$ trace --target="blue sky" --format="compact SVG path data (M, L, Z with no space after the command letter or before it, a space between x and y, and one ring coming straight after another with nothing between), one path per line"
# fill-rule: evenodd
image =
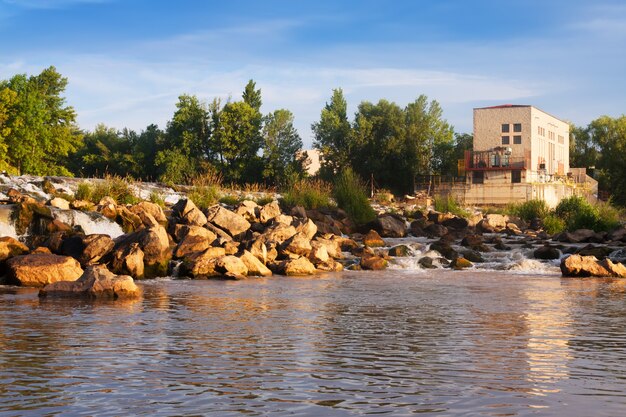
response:
M80 127L91 130L100 121L111 127L140 130L154 122L164 129L180 93L194 94L207 101L217 97L238 99L247 80L252 78L262 90L264 114L282 107L294 112L296 125L307 147L311 144L310 124L318 119L322 107L336 87L343 88L352 114L361 100L376 101L384 97L403 106L423 94L440 102L445 116L458 132L472 132L472 108L505 103L531 104L581 126L602 115L618 116L626 112L626 1L447 0L347 1L268 1L48 0L0 0L0 79L5 79L17 73L37 73L52 64L69 80L66 99L77 110Z

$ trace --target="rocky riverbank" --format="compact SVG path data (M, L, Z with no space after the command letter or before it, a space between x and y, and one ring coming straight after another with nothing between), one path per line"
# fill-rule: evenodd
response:
M295 276L342 270L381 270L400 259L419 255L419 268L469 268L487 261L496 254L510 252L516 247L532 251L532 257L543 262L560 262L563 276L626 276L626 269L619 263L625 260L626 229L622 227L609 233L582 229L551 236L541 230L541 224L528 224L517 218L498 214L475 213L467 219L430 210L418 210L409 197L401 203L377 207L379 214L375 221L357 228L340 209L307 210L299 206L283 210L277 200L260 204L247 198L233 206L217 204L201 211L192 200L180 195L176 203L162 206L146 201L135 204L117 204L112 198L104 197L95 205L86 201L65 199L40 192L35 186L32 191L5 186L0 197L0 231L6 231L0 238L0 273L5 284L40 287L42 295L71 294L93 297L124 297L137 295L124 277L143 279L166 276L197 279L241 279L254 276L268 277L275 274ZM109 233L92 233L77 219L81 216L92 222L111 225ZM409 241L391 244L409 236L423 241ZM57 191L72 192L62 187Z

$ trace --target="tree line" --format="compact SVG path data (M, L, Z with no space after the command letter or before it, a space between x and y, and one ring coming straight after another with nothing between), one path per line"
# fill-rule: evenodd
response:
M68 82L53 66L36 75L19 74L0 82L0 169L19 174L93 176L116 175L169 183L186 183L206 173L219 172L225 182L234 184L255 183L281 187L306 176L306 160L302 152L303 142L294 126L294 116L288 109L279 109L267 114L261 114L262 94L253 79L247 83L239 100L222 100L217 98L207 103L194 95L184 94L178 97L174 113L163 130L153 123L139 132L125 128L120 130L100 124L92 131L82 131L76 122L76 112L62 97ZM350 121L343 91L338 87L321 110L319 120L312 124L313 146L321 152L320 178L330 180L349 167L363 179L374 177L377 186L399 193L412 192L416 175L457 175L457 162L472 145L472 135L455 133L453 127L445 120L439 103L422 95L404 107L383 99L375 103L362 101ZM595 167L592 173L599 181L602 190L622 190L626 184L626 116L615 118L602 116L585 127L571 126L570 157L572 167ZM626 206L626 195L614 192L614 201Z

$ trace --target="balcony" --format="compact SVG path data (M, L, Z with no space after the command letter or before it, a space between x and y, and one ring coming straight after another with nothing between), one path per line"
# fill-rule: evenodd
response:
M504 147L500 147L485 151L465 151L465 171L483 171L526 170L529 166L530 156L530 152L526 152L526 156L522 157L512 157L509 148Z

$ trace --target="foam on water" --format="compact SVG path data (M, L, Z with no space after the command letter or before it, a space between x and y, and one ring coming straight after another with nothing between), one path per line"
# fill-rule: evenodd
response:
M2 205L0 208L0 237L9 236L14 238L18 238L17 233L12 220L13 206L11 205Z
M96 212L83 212L75 210L63 210L57 209L52 212L55 218L73 227L76 226L80 226L86 234L105 234L114 239L124 233L121 226Z

